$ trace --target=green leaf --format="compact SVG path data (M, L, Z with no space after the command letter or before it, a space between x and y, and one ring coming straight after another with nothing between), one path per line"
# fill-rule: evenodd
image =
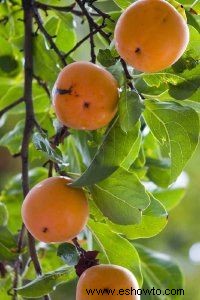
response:
M7 98L6 95L8 94L9 90L10 89L16 87L16 86L18 83L18 81L14 78L6 78L1 76L0 79L1 83L0 98L0 109L2 109L16 100L15 95ZM22 96L22 92L23 90L21 86L20 97Z
M0 242L0 260L3 261L14 261L17 257L17 255L9 250L9 249Z
M54 37L53 39L60 51L64 52L68 52L69 50L73 48L76 42L76 37L73 26L73 18L71 14L65 14L61 13L57 15L60 17L57 17L54 16L49 19L45 25L45 28L50 35ZM66 41L68 42L63 42Z
M198 21L199 20L199 16L193 14L186 10L187 22L188 24L192 26L200 33L200 25Z
M63 163L63 160L61 151L56 147L57 148L52 148L52 147L49 142L46 136L39 133L35 133L33 136L33 142L37 150L43 151L47 157L49 159L50 159L55 162L59 163Z
M8 16L8 20L5 25L4 23L3 25L3 21L0 27L0 35L7 39L12 46L19 46L19 41L17 44L18 39L19 40L23 37L23 33L24 25L22 21L20 21L18 20L23 18L23 13L21 9L20 8L20 2L19 5L10 5L11 4L6 2L6 8L4 16ZM22 44L20 48L18 49L22 49Z
M42 87L38 85L39 84L34 82L33 85L33 97L34 113L38 115L39 113L43 114L43 116L44 118L44 114L49 112L50 110L51 101L50 100L47 94Z
M29 298L38 298L43 296L55 290L58 285L68 280L68 279L73 277L74 273L74 268L70 267L64 267L59 269L52 272L47 273L37 278L24 286L17 289L16 289L18 294L24 297Z
M121 86L124 82L124 72L120 61L118 60L115 64L108 67L107 68L107 69L115 78L118 82L119 86Z
M1 201L0 204L0 228L1 226L5 226L7 225L8 217L8 212L6 207Z
M143 74L143 77L146 83L150 86L159 87L161 83L162 84L165 83L169 90L169 95L173 98L177 99L178 100L184 100L190 97L199 89L200 73L200 65L196 65L194 66L196 67L191 70L186 69L183 73L174 73L173 68L173 67L164 71L156 73L147 74Z
M172 67L173 69L177 74L182 73L186 70L186 69L191 70L197 66L198 64L198 60L194 58L193 59L193 55L189 54L191 52L188 52L188 56L185 56L187 55L181 57Z
M138 121L140 117L144 107L139 96L136 92L125 89L121 94L119 105L119 120L121 127L124 132L128 132L132 130L135 125Z
M100 49L98 54L97 57L97 58L101 65L105 67L109 67L115 64L116 62L116 58L112 56L112 52L108 49Z
M7 275L5 278L1 278L0 285L0 299L6 300L10 300L10 297L12 296L8 295L8 291L12 285L12 279L10 275L11 274ZM20 298L19 300L21 300Z
M181 82L176 85L169 84L169 94L174 98L178 100L183 100L188 98L192 96L199 88L200 75L199 77L198 73L196 76L191 79L189 79L186 81ZM198 71L200 74L200 67Z
M121 129L119 123L116 119L112 124L107 133L93 160L88 168L79 179L74 182L72 186L89 186L94 184L104 179L110 175L120 166L125 168L129 168L137 156L139 151L140 143L139 123L131 132L126 133Z
M37 246L37 252L43 272L43 274L45 274L57 269L63 267L63 261L56 255L57 251L57 245L55 244L50 244L38 243ZM23 285L24 285L30 282L36 278L35 274L35 270L33 262L31 262L29 266L26 268L24 273L23 274ZM70 278L69 276L69 281L72 280L71 276ZM65 284L68 285L68 279ZM20 288L21 284L19 284Z
M47 133L45 134L49 137L51 137L55 135L55 129L53 125L52 115L52 111L50 109L46 114L42 113L37 113L37 120L40 126L45 130L46 130Z
M51 87L53 87L55 81L60 70L57 61L58 59L55 53L52 49L47 49L45 41L43 37L44 36L39 35L35 37L34 38L34 55L33 59L34 63L34 71L36 76L38 76L45 81L48 82Z
M131 240L141 238L149 238L154 236L160 233L166 225L167 223L168 215L163 205L150 194L149 194L151 202L147 209L143 212L142 217L141 223L139 224L123 226L121 225L117 225L110 222L108 222L109 225L114 231L124 235L129 239Z
M44 3L45 4L51 5L55 5L59 7L68 6L72 4L73 2L73 0L41 0L40 2Z
M102 222L103 224L106 220L106 218L97 206L94 201L90 196L89 198L89 206L90 214L91 218L97 222Z
M14 129L4 135L0 140L0 146L3 146L8 148L8 149L12 155L20 152L22 137L23 133L24 123L23 121L19 121L21 122L17 123Z
M65 138L64 144L59 147L63 154L66 154L66 160L68 163L67 172L73 172L71 173L81 174L81 168L82 158L79 152L76 147L74 138L71 134L66 140Z
M167 289L171 289L169 290L175 289L175 290L183 288L183 279L181 271L177 264L173 260L172 258L164 254L156 252L137 244L134 244L139 254L141 260L142 272L144 280L144 284L143 288L151 290L152 289L160 289L162 292L160 296L159 296L152 292L151 295L144 296L144 299L153 300L171 300L173 296L167 296L163 297L163 292ZM172 299L180 299L180 295L174 295Z
M79 259L79 255L76 248L73 244L67 243L62 243L64 244L60 244L57 250L57 255L62 258L62 259L66 264L70 266L74 266L78 263Z
M148 98L152 99L153 97L162 101L167 101L171 100L174 101L174 98L178 100L183 100L188 99L194 101L199 101L200 95L200 90L198 87L199 70L200 52L200 36L196 29L190 26L190 41L184 54L172 67L157 73L145 74L134 74L135 80L135 85L138 91L144 95Z
M102 142L102 134L104 133L104 129L100 129L102 130L95 131L71 130L71 132L75 141L75 144L82 158L83 164L87 167L90 165L92 160L95 155L100 143Z
M11 104L17 100L22 97L23 93L23 88L22 83L17 81L18 80L11 79L7 79L9 80L1 80L2 84L2 88L0 92L0 109L2 109L6 107Z
M106 0L101 1L103 0L99 1L96 1L95 5L100 9L103 11L107 12L108 13L113 12L114 10L114 12L119 10L119 8L115 3L114 1Z
M161 187L165 187L167 186L169 181L170 181L171 171L171 164L170 159L161 158L163 159L161 160L150 158L147 157L146 163L147 169L148 167L147 174L148 178L159 186Z
M98 185L91 187L92 196L96 204L103 213L108 219L114 223L127 225L130 224L139 223L141 219L141 215L143 210L148 206L150 202L147 194L144 187L140 182L136 175L122 168L120 168L105 180L100 182Z
M15 233L19 230L21 229L22 220L21 219L21 206L23 198L22 192L21 179L21 173L20 173L15 176L11 178L5 187L2 191L0 197L0 201L2 201L6 206L9 212L8 227L11 231ZM40 167L29 170L29 174L30 186L31 187L35 186L37 183L43 180L48 177L48 173L47 169L41 167L40 169Z
M125 9L135 1L131 0L114 0L114 1L120 8Z
M132 244L128 241L117 234L113 232L109 229L108 225L102 223L98 223L90 220L88 226L93 235L95 240L99 246L101 252L99 256L100 260L104 263L119 265L124 267L130 270L136 277L140 286L142 285L142 280L140 266L140 261L137 252Z
M184 188L173 188L172 186L172 188L164 190L157 190L153 192L153 194L155 197L157 199L163 204L167 211L169 211L171 210L179 204L182 199L185 195L186 191Z
M192 109L188 107L184 107L176 103L172 102L168 103L152 101L146 101L146 109L144 115L146 121L152 133L159 142L162 150L171 160L171 164L170 177L168 182L166 182L166 186L173 182L176 179L183 169L195 150L198 143L199 131L199 119L197 113Z
M10 74L10 73L12 74L18 67L18 62L14 57L7 55L3 55L5 56L0 56L0 71Z
M9 231L7 227L1 226L0 229L0 243L1 243L6 247L10 249L13 248L11 249L17 248L17 245L16 240L12 233Z

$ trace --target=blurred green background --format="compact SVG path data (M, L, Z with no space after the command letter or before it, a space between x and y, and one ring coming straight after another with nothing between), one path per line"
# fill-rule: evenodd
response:
M200 290L199 286L200 280L200 220L199 216L200 212L200 174L199 170L200 162L200 145L191 160L187 166L186 171L188 175L189 182L186 194L181 203L174 209L170 212L168 224L162 233L155 237L144 241L144 244L158 251L167 253L176 259L181 267L185 277L185 297L182 299L189 300L200 300ZM199 243L199 245L195 244Z

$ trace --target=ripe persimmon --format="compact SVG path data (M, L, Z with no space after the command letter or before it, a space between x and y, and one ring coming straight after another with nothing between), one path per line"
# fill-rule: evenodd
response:
M136 279L134 275L127 269L123 267L114 265L105 265L101 265L93 266L82 273L77 285L76 296L76 300L96 300L100 299L109 300L111 299L116 300L139 300L141 296L137 295L137 290L139 287ZM124 289L124 294L121 292L119 295L119 290ZM114 295L108 292L112 290L113 291L115 290ZM136 290L136 294L133 290L131 294L131 288ZM90 290L98 292L90 293L87 291L92 291Z
M114 116L117 110L118 98L118 84L114 77L106 70L92 63L80 61L71 64L65 67L60 73L53 89L53 105L58 119L65 125L71 128L77 129L94 130L102 127L108 124Z
M29 231L37 240L49 243L52 242L64 242L72 239L83 230L88 218L88 205L86 197L82 189L74 188L68 185L71 181L71 179L64 177L52 177L42 181L30 190L25 199L22 206L22 216L25 226Z
M184 52L189 42L189 30L186 21L174 7L166 1L162 0L139 0L134 3L125 10L118 20L115 30L115 42L116 48L121 57L130 65L136 69L145 72L154 72L162 70L174 64L181 56Z

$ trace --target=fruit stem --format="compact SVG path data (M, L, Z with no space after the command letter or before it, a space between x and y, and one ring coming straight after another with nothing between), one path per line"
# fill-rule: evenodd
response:
M77 236L76 238L72 239L72 241L74 245L77 249L80 254L84 255L86 252L80 245L78 242Z

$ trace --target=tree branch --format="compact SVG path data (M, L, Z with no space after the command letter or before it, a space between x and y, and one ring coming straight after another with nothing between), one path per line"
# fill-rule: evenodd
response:
M35 6L38 8L46 11L47 10L55 10L65 12L69 12L73 11L74 6L75 8L76 3L74 3L68 6L57 6L41 3L37 1L35 1Z
M82 17L83 15L84 14L80 11L75 9L74 8L76 4L76 3L73 4L69 6L57 6L41 3L36 1L35 4L35 6L39 9L41 9L46 12L49 10L54 10L62 12L70 12L75 15L79 17ZM91 15L99 17L97 16L99 16L98 12L97 14L93 13L93 14Z
M66 58L72 53L80 47L84 42L90 38L91 33L88 34L82 39L78 42L77 43L69 52L65 54L65 58ZM92 33L93 35L99 32L99 29L95 29ZM100 28L103 28L104 26L105 25L101 25Z
M91 2L93 3L88 3L88 4L93 10L97 12L99 16L100 16L104 19L108 19L112 22L114 23L115 22L111 17L109 14L103 12L93 4L95 1Z
M20 98L12 103L12 104L9 105L0 111L0 119L3 115L4 114L16 106L24 101L24 100L22 97Z
M28 168L29 170L28 156L29 144L32 133L34 126L34 114L32 94L33 68L33 60L32 37L33 9L34 0L22 0L22 4L24 12L25 35L24 46L25 57L24 72L24 94L23 98L25 102L26 111L25 124L22 142L21 156L22 166L22 184L23 194L25 198L29 190L29 183ZM41 275L42 273L35 246L35 240L29 232L28 237L29 250L32 261L37 275ZM18 284L18 279L20 268L20 261L21 257L19 257L15 264L15 276L13 284L14 292L13 299L16 300L17 298L17 293L15 289ZM19 235L18 244L18 249L20 253L22 247L25 228L23 224L21 231ZM45 296L44 299L49 300L49 296Z
M88 20L88 23L90 32L89 36L90 40L90 49L91 61L92 63L96 63L96 58L95 49L94 36L93 31L93 27L92 23Z
M93 29L95 29L93 19L90 15L91 14L85 14L85 15L87 19L90 33L89 32L90 46L91 62L94 63L96 63L95 45L94 40L94 36ZM85 13L85 2L81 7L81 1L77 1L78 4L81 9L82 9L83 13Z
M39 29L43 34L48 42L49 42L50 46L56 53L60 59L61 62L63 66L65 66L67 65L65 59L65 57L58 48L54 42L52 37L46 30L43 25L43 23L37 8L35 7L33 7L34 18L35 18L37 24Z
M34 74L33 73L33 77L37 82L44 90L50 99L51 95L51 94L47 85L47 83L38 76Z
M132 80L132 77L129 72L128 69L126 62L121 58L120 61L124 71L126 77L128 82L128 85L132 91L134 91L142 98L140 99L145 99L143 95L140 93L138 91L133 84L131 80Z
M85 2L84 4L81 0L76 0L76 1L78 5L82 11L84 16L87 18L88 22L92 28L93 28L97 29L100 34L106 39L109 44L110 42L110 35L103 31L101 27L102 26L97 25L93 19L85 6Z

